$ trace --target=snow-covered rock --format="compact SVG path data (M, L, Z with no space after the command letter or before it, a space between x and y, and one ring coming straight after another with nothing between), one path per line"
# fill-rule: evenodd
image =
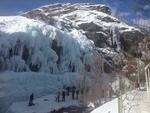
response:
M65 4L61 4L57 3L59 4L52 4L44 6L41 7L22 14L22 16L42 21L66 32L71 32L75 30L76 30L85 36L89 39L93 41L95 46L96 46L100 53L104 54L102 55L106 58L107 64L105 61L104 66L104 71L107 73L111 73L114 68L112 67L115 65L120 65L118 61L122 61L120 56L129 55L136 57L138 56L138 43L142 41L143 39L143 33L138 29L132 26L128 25L120 20L116 18L111 15L111 9L108 7L102 4L79 3L71 4L69 3ZM117 58L117 63L116 61Z
M133 48L136 48L139 41L143 40L143 35L140 31L140 30L126 24L126 23L122 22L118 19L110 15L112 10L108 7L102 4L97 4L81 3L77 3L75 4L52 4L41 7L28 12L21 15L31 18L44 21L45 22L56 27L61 30L69 32L75 29L82 32L82 34L86 35L89 39L93 40L96 46L102 48L110 47L111 48L119 49L121 48L123 50L131 53L134 52Z

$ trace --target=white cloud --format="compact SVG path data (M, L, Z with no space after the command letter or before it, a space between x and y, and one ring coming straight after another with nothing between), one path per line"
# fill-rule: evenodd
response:
M20 15L24 13L23 11L18 11L17 14Z
M150 19L145 19L139 18L141 19L133 19L133 23L136 24L148 27L150 27Z
M150 9L150 5L145 5L143 9L145 10L149 10Z
M119 18L120 14L120 11L113 7L111 7L112 14L111 15Z
M136 12L136 16L142 16L142 12Z
M121 17L128 16L131 14L129 12L122 12L119 14Z

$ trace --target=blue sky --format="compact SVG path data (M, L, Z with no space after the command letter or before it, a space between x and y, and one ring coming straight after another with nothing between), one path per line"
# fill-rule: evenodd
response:
M98 3L102 3L108 5L113 9L113 13L115 14L119 14L120 17L125 20L130 21L134 19L135 18L137 18L150 19L150 0L0 0L0 14L1 16L8 15L16 15L22 12L25 12L30 10L41 6L44 5L52 3L64 3L68 2L75 3L79 2Z

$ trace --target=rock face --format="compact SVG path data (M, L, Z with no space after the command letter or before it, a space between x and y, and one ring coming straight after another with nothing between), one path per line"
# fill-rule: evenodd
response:
M135 56L137 48L138 48L138 43L143 40L143 35L140 30L128 25L125 23L112 16L111 15L111 9L108 7L104 5L98 4L92 4L84 3L78 4L53 4L41 7L28 12L21 15L26 16L26 17L43 21L46 23L51 25L66 32L70 32L75 29L77 30L84 35L89 39L93 41L96 47L100 48L99 50L104 53L105 53L105 57L112 57L112 51L115 55L119 53L117 52L123 53L130 54Z

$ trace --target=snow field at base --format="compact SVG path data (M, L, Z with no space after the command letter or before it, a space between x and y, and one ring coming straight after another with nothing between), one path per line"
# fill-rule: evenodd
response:
M12 70L18 72L26 70L26 71L30 71L30 65L37 65L37 68L38 66L40 72L48 72L53 73L68 72L69 70L68 68L70 63L75 66L75 72L80 71L80 70L82 66L82 60L81 60L84 55L88 54L93 50L94 44L93 42L89 40L77 30L75 30L75 29L70 32L66 32L59 30L52 26L46 24L42 22L30 19L20 16L12 16L8 17L0 17L0 60L1 66L0 68L3 70ZM55 39L56 43L54 44L55 48L51 48Z
M24 102L13 103L9 109L6 113L49 113L51 111L55 110L59 110L59 109L71 106L79 106L79 102L77 100L73 100L72 101L71 96L67 97L65 102L55 102L55 96L57 95L48 95L50 96L45 96L34 100L34 104L36 105L29 107L28 105L27 107L28 101Z
M115 99L111 101L106 103L103 105L97 108L90 113L119 113L118 110L118 99Z
M51 101L54 100L54 96L52 95L48 95L50 96L46 96L36 99L35 102L36 105L32 107L27 107L27 103L29 102L21 102L12 104L12 105L7 113L28 113L32 112L39 113L47 113L47 111L53 110L55 108L56 110L61 108L64 107L68 107L73 105L77 106L80 104L76 101L72 101L71 99L67 99L67 100L64 104L63 102L59 103L58 103ZM122 109L123 111L123 113L141 113L141 110L139 106L142 98L145 93L145 91L135 90L132 91L127 93L122 97L124 101L123 102L123 108L126 108L126 110ZM111 101L106 103L92 111L90 112L93 113L119 113L118 110L118 99L116 98ZM43 101L44 99L48 99L48 101ZM44 109L39 109L39 108L43 108Z
M19 73L11 72L8 71L0 74L0 91L1 89L0 98L0 112L4 113L8 111L8 113L29 113L35 111L38 113L44 113L51 110L56 109L58 109L62 107L68 107L72 105L76 106L80 104L76 101L71 101L71 99L67 99L66 103L56 103L54 102L55 98L54 98L56 93L60 90L62 89L63 85L76 85L79 81L80 77L78 73L69 73L61 74L63 75L57 74L53 75L40 72L39 73L31 72L23 72ZM123 108L125 111L125 113L140 113L139 105L143 94L145 93L145 91L135 90L129 92L122 96L123 102ZM118 108L118 99L115 99L97 108L90 113L117 113L118 111L117 106ZM35 95L35 102L36 106L31 107L27 107L29 96L32 93L36 94ZM48 99L48 101L44 101L44 99ZM9 111L8 110L9 105L10 106ZM40 109L38 108L44 108L42 109L38 110ZM21 110L25 112L20 112ZM43 96L46 95L48 96ZM38 111L35 110L37 109Z
M54 74L52 75L47 73L37 72L39 73L31 72L11 72L10 71L6 72L0 73L0 109L0 113L4 113L13 102L24 101L28 100L31 93L34 93L36 98L46 95L51 94L55 94L59 91L62 90L64 85L70 86L75 85L75 87L78 83L80 79L80 77L78 73L72 73L58 74Z

